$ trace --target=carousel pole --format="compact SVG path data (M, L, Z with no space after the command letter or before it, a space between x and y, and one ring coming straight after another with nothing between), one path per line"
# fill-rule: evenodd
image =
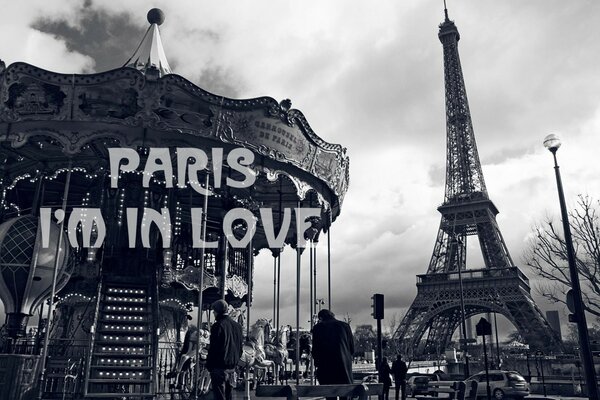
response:
M296 296L296 340L295 344L296 348L296 358L295 362L296 366L296 384L299 385L300 381L300 333L299 329L300 325L300 290L301 268L301 250L299 246L300 239L297 235L296 240ZM298 201L298 209L301 206L300 201Z
M318 242L314 241L313 258L314 267L313 265L314 281L314 296L313 300L314 308L314 312L316 315L320 311L320 307L318 307L317 302L317 248ZM313 378L313 384L316 384L314 376L315 370L314 361L311 356L311 370Z
M40 369L41 373L38 397L41 400L43 395L43 391L46 378L46 364L50 329L54 303L53 303L56 291L57 271L59 264L60 255L59 253L62 246L63 238L63 230L66 217L67 200L69 192L72 169L72 160L69 161L63 196L62 209L63 217L60 223L59 234L56 247L55 254L53 274L52 284L50 298L47 314L47 324L44 339L44 343L41 358L41 364Z
M332 223L332 211L330 208L329 221L329 225L327 231L327 263L328 285L328 308L331 312L332 307L331 296L331 253L330 234Z
M208 203L208 195L206 192L204 196L202 223L202 230L201 232L202 238L200 266L200 273L198 293L198 307L197 316L198 330L197 332L198 336L195 354L196 360L194 378L194 399L198 399L198 389L199 361L200 354L199 344L200 330L202 327L202 316L203 294L204 273L205 267L205 249L207 225ZM206 176L205 187L208 192L209 185L209 173L207 172Z
M251 310L252 288L253 262L253 241L251 237L249 244L248 265L248 277L247 286L248 290L247 297L247 303L246 336L248 339L250 336L250 318ZM250 382L248 378L248 366L246 366L245 381L245 387L244 400L251 400L250 391Z
M314 285L313 276L313 259L312 244L312 240L309 239L308 244L308 273L310 289L309 291L310 305L309 310L310 308L310 321L308 321L310 324L310 330L312 333L313 323L313 316L315 311L313 304L313 283ZM311 356L310 361L310 366L309 366L311 374L310 375L310 384L314 386L313 375L313 361Z
M279 332L280 320L280 295L281 283L280 285L281 279L281 253L277 258L277 293L276 314L277 333Z
M314 261L314 270L313 268L314 277L313 282L314 280L314 295L315 313L317 313L321 310L317 308L317 296L318 298L317 291L317 251L318 241L315 241L313 261Z
M309 280L310 288L309 292L310 304L310 322L309 320L311 330L312 330L314 318L313 319L314 313L314 306L313 302L314 294L314 283L313 276L314 278L313 271L314 266L312 242L311 238L308 242L309 250Z
M314 265L313 242L311 238L309 241L309 266L310 288L310 329L312 333L314 319L314 294L313 290L314 288L313 271ZM312 356L310 359L310 364L311 376L310 381L312 386L314 383L314 366Z
M276 322L277 324L276 317L276 309L277 297L276 299L277 293L277 255L276 257L274 253L273 256L273 315L272 320L275 327L277 327ZM278 328L275 329L278 331Z
M277 283L276 306L276 319L275 324L277 337L279 336L280 322L280 293L281 283L280 285L281 279L281 249L279 249L277 260ZM279 208L278 213L279 217L278 220L279 230L281 229L282 213L282 182L280 177L279 200Z
M39 180L36 186L36 190L34 199L32 205L31 213L33 216L37 216L40 206L43 202L43 192L44 188L43 181L45 174L41 173L39 176ZM38 322L38 330L36 334L35 344L34 349L34 354L38 354L40 349L43 327L44 303L43 300L40 305L39 311ZM34 266L37 267L37 253L35 256ZM2 204L4 203L4 195L3 193Z

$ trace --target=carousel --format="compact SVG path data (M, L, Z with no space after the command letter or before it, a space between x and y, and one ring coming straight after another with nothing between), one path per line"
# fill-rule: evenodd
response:
M251 317L253 261L262 249L272 252L275 282L281 271L281 252L287 247L296 252L297 286L296 301L300 303L300 265L304 249L315 260L314 245L337 218L348 186L348 158L340 145L327 143L316 135L301 112L292 108L290 100L277 101L268 97L238 100L210 93L171 71L158 33L165 14L154 8L147 15L150 25L138 48L124 66L110 71L86 75L53 73L25 63L0 64L0 294L7 319L0 332L0 399L54 398L71 399L92 398L193 398L210 388L202 369L202 354L208 344L209 304L223 298L231 307L230 314L244 324L248 338L239 372L243 377L252 368L286 367L288 358L300 363L302 335L297 304L296 326L283 326L278 319L278 291L274 285L274 322Z

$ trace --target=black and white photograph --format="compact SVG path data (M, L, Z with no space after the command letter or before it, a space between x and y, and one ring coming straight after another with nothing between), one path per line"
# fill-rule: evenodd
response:
M600 42L600 3L590 0L380 0L125 1L107 0L0 0L0 307L0 400L141 400L412 399L600 399Z

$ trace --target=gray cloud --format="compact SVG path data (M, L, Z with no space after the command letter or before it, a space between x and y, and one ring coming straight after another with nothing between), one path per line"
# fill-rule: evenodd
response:
M128 13L113 15L101 10L96 10L91 7L91 2L87 2L80 10L80 21L77 25L73 25L73 21L62 20L58 19L40 18L33 23L33 27L43 32L55 35L58 38L64 40L69 49L92 57L95 62L95 72L105 71L123 66L133 53L145 33L146 28L132 22L132 15Z
M443 198L445 173L445 126L442 48L437 37L437 26L442 20L441 4L436 1L378 2L376 7L366 1L304 1L301 6L278 2L200 4L196 2L162 3L168 18L161 29L165 51L175 71L207 90L230 97L255 97L267 94L277 99L288 98L305 114L314 130L326 140L346 145L351 158L351 185L340 217L332 229L333 303L337 314L350 313L355 323L370 323L370 295L376 292L385 293L389 316L408 308L416 292L415 275L426 272L439 222L437 207ZM497 218L513 259L520 260L532 222L557 211L550 160L539 142L548 132L563 132L566 143L560 154L568 197L581 192L600 192L596 162L600 124L597 25L600 3L553 0L516 1L469 0L450 4L450 17L456 21L461 37L459 47L477 142L490 196L502 213ZM42 18L38 8L29 12L33 27L66 43L68 49L94 58L96 71L121 66L134 51L147 27L145 16L148 6L142 2L87 3L75 2L75 11L50 14ZM254 316L272 314L272 258L264 253L257 260ZM295 321L295 261L292 250L286 249L282 285L282 317L288 322ZM302 321L308 320L306 255L302 271ZM320 245L320 296L324 296L324 247ZM10 36L10 27L4 26L4 37Z

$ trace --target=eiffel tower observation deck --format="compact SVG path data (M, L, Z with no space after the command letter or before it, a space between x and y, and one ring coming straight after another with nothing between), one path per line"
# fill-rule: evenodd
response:
M443 47L444 67L447 147L446 158L446 177L444 203L437 208L441 215L441 220L431 259L426 274L417 276L417 295L394 335L408 355L439 354L445 350L457 328L462 327L462 338L466 337L463 321L467 318L480 314L493 312L505 316L518 330L521 335L532 348L560 348L560 339L556 336L532 298L529 280L512 260L496 220L498 209L489 198L478 153L458 50L459 33L455 23L448 18L448 13L445 8L445 20L440 24L438 35ZM474 235L478 239L485 268L467 269L467 240Z

